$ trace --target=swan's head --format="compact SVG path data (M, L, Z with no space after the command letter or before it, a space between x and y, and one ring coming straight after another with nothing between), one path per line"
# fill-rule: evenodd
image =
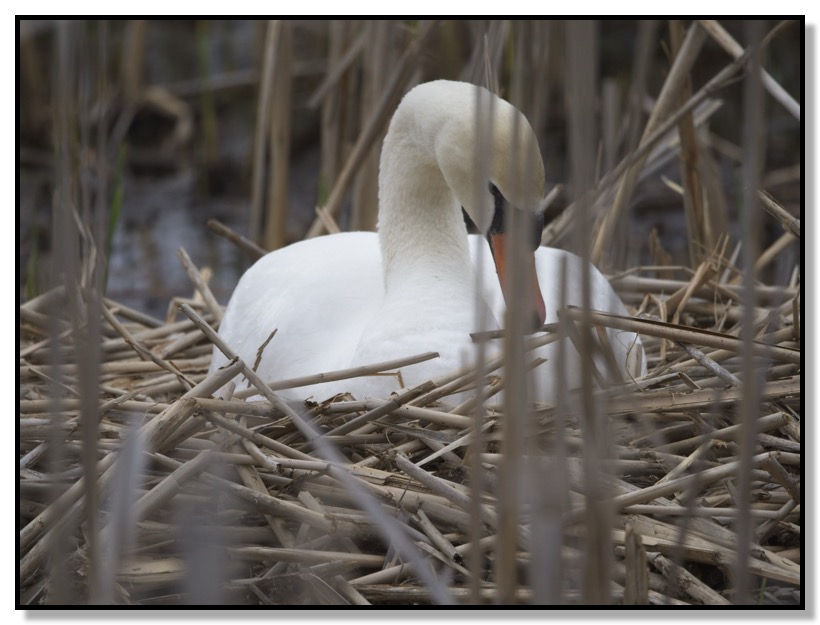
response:
M543 162L535 135L526 118L513 106L482 88L464 83L442 83L447 88L460 96L460 102L451 102L452 108L436 133L434 151L438 167L457 200L489 242L504 295L509 306L512 291L513 271L529 273L531 287L524 288L525 306L530 309L533 324L539 326L544 323L546 312L535 269L535 251L540 244L543 227L543 204L545 189ZM510 227L514 213L522 227L514 237Z

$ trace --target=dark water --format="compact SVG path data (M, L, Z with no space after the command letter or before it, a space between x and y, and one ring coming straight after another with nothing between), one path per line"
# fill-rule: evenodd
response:
M193 292L192 284L178 260L177 249L184 248L199 268L208 267L212 270L210 288L221 303L227 302L239 278L252 262L231 243L209 231L205 225L208 219L217 219L242 234L247 235L250 194L233 193L202 198L197 190L198 178L194 169L185 169L173 175L154 179L133 178L127 186L121 225L116 232L109 267L108 295L116 301L161 318L165 315L172 297L190 297ZM299 239L312 220L316 197L316 181L318 177L318 158L316 153L307 151L294 160L290 191L289 239Z

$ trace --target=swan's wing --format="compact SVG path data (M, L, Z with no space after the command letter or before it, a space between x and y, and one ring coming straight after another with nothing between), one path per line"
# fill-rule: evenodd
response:
M266 255L258 261L243 275L227 307L220 329L220 335L245 362L252 365L258 361L257 372L266 381L295 377L346 367L364 328L382 301L384 292L377 235L370 233L346 233L303 241ZM212 371L225 363L225 357L215 349L211 367ZM275 330L275 335L264 348L260 358L259 351Z

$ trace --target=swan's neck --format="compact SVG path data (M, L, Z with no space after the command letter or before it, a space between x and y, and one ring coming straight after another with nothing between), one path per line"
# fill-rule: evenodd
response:
M459 205L436 164L421 158L412 142L407 142L398 150L383 158L381 164L379 198L380 208L378 225L387 298L394 296L397 290L407 293L413 291L415 296L440 296L445 289L469 289L472 273L466 230ZM459 295L450 291L449 296Z

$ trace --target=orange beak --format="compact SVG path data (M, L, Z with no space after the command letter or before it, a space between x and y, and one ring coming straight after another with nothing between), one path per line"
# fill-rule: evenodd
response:
M507 237L506 233L498 233L489 235L489 241L496 267L501 289L508 307L510 303L510 296L506 260L506 249ZM538 281L535 264L535 255L533 254L527 257L530 265L529 269L533 283L533 288L529 290L526 305L530 310L530 317L534 326L533 330L539 328L545 323L546 315L545 305Z

